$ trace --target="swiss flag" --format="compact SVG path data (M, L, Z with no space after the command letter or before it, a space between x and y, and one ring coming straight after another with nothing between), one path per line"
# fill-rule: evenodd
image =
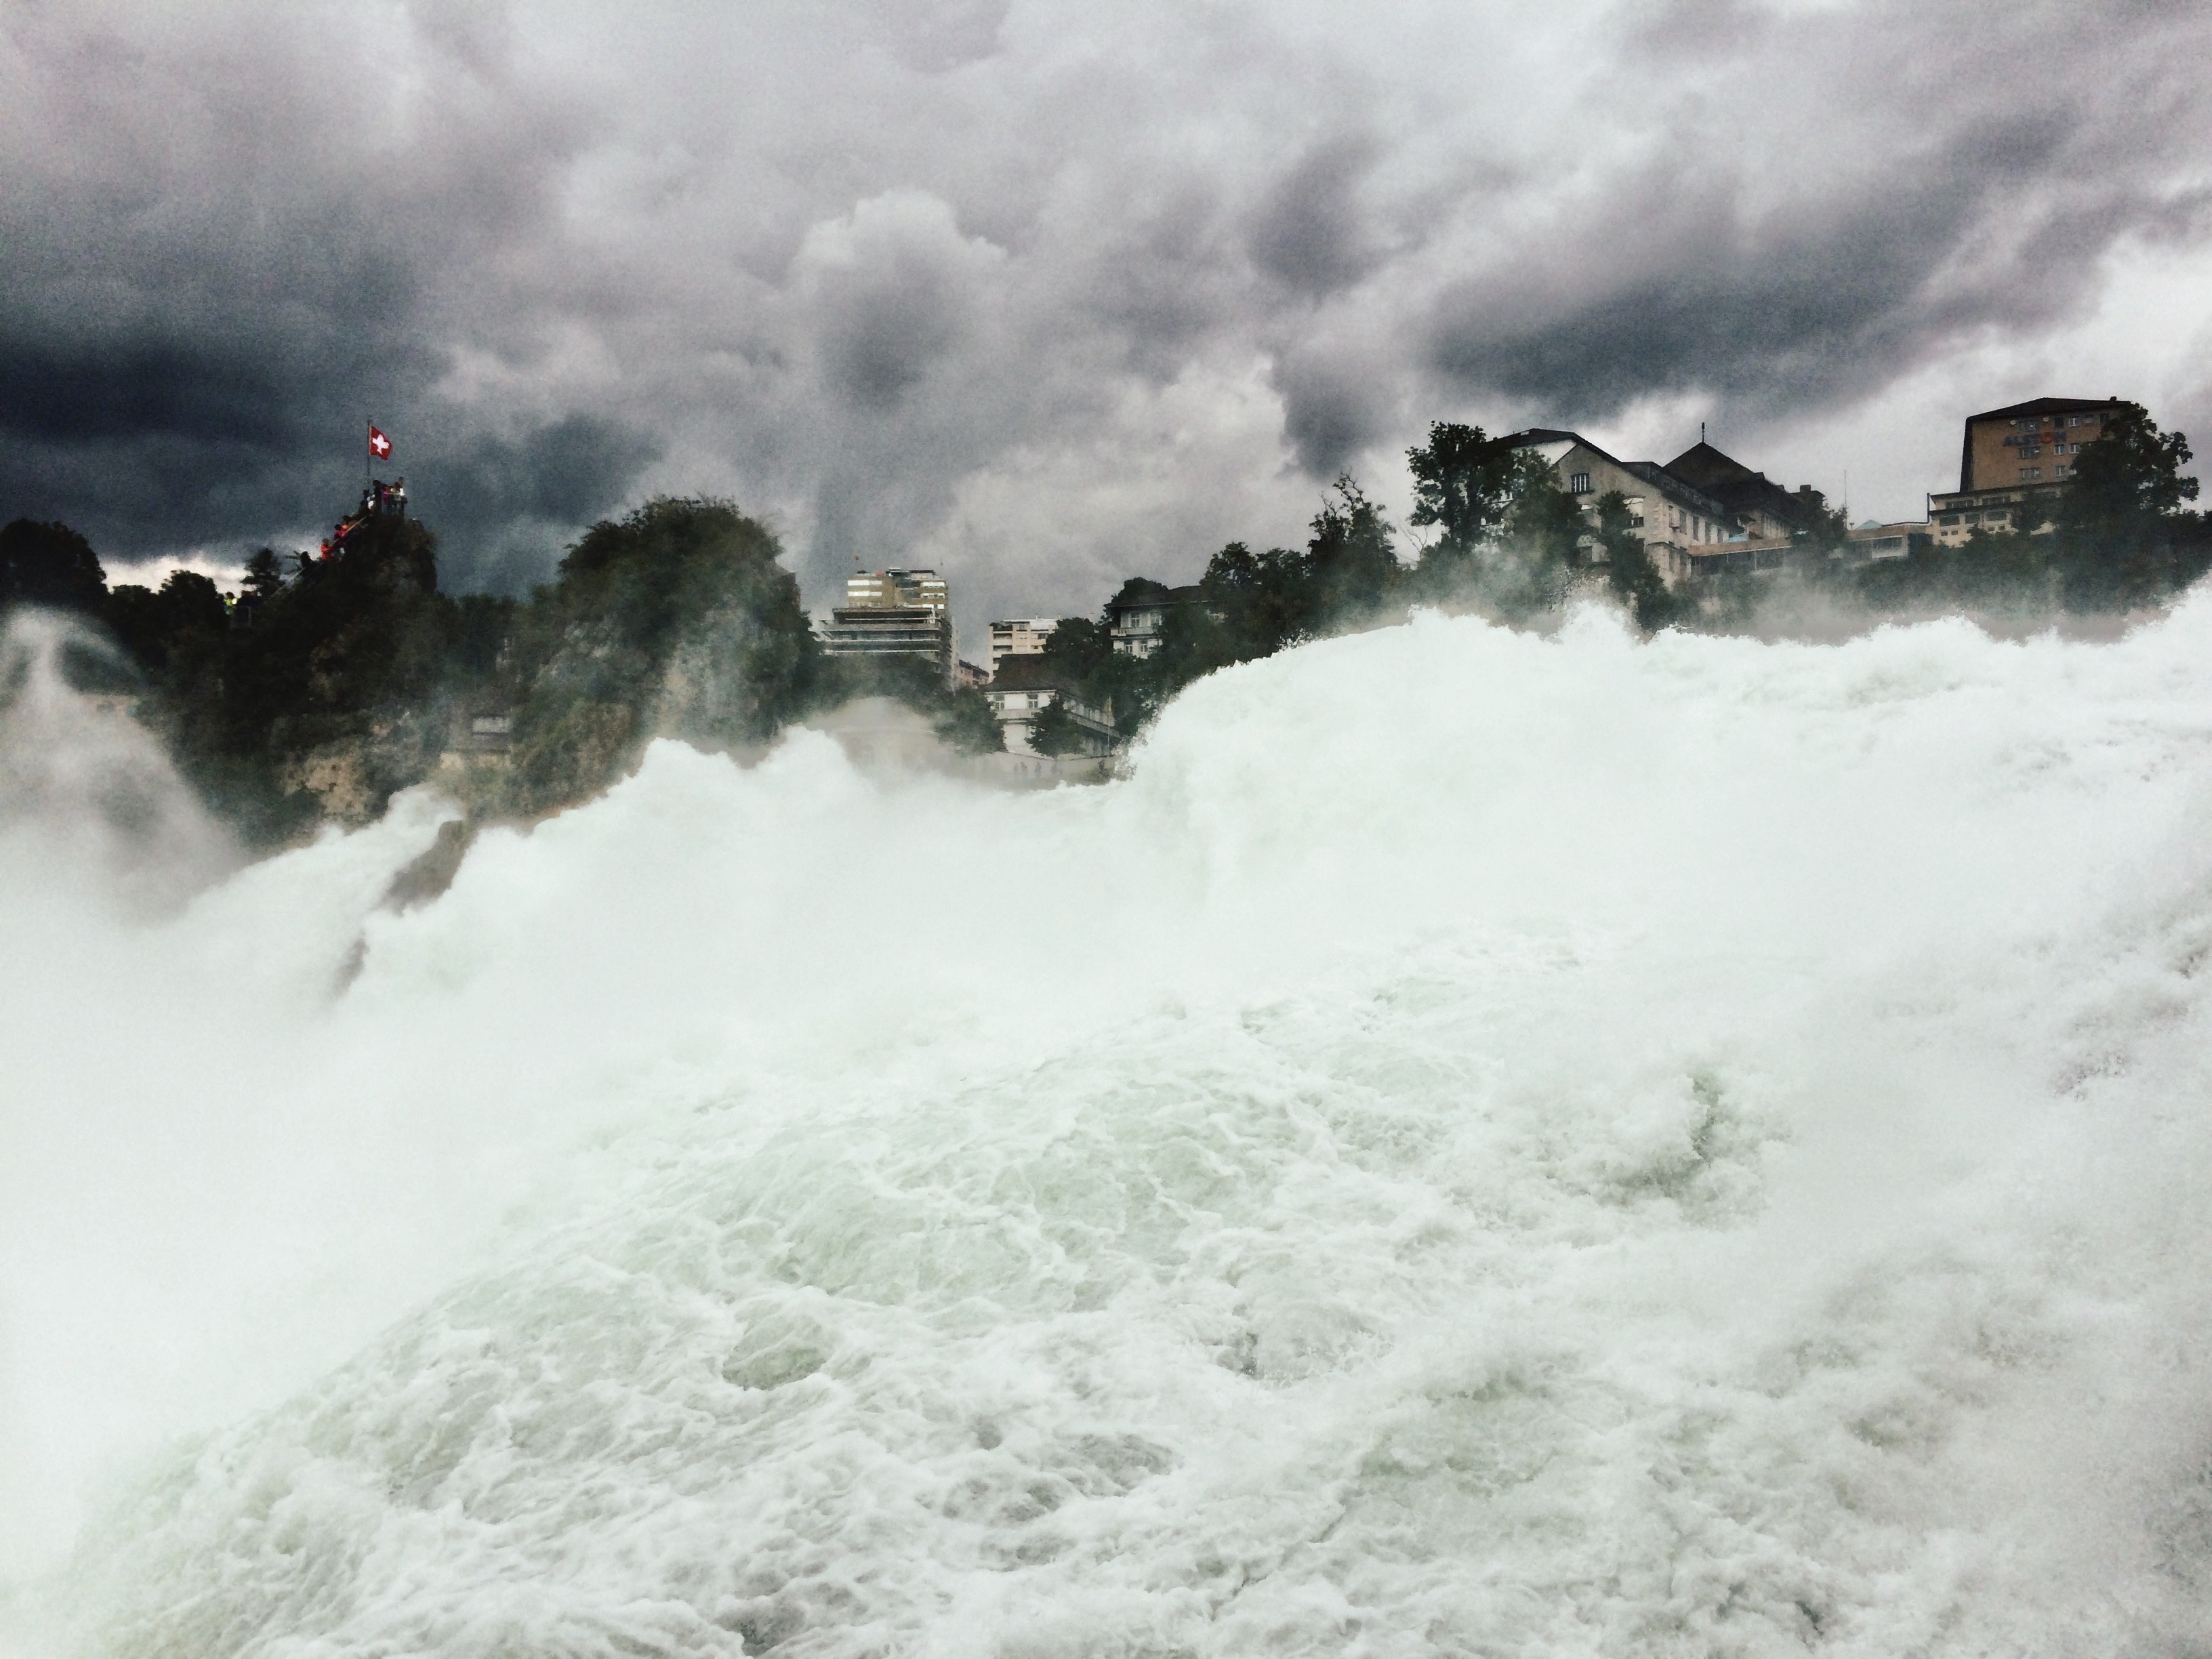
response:
M372 456L380 460L390 458L392 446L388 437L372 423L368 428L368 449Z

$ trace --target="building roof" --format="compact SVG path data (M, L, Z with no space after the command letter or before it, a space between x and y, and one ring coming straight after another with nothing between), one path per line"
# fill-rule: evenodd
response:
M996 691L1018 690L1024 691L1046 690L1065 691L1068 682L1065 672L1047 666L1047 659L1041 653L1018 653L1002 657L987 689Z
M1108 612L1117 615L1127 611L1152 609L1170 605L1200 603L1205 597L1201 586L1194 584L1175 587L1154 581L1145 580L1140 583L1133 582L1127 586L1128 597L1110 602L1107 607Z
M1972 422L1997 418L2022 418L2027 416L2071 412L2117 406L2122 401L2116 397L2101 399L2083 399L2045 397L1968 416L1968 422Z
M1519 449L1563 442L1577 444L1653 486L1686 507L1719 520L1729 520L1733 515L1724 504L1688 481L1653 462L1624 462L1580 434L1563 429L1527 428L1500 440Z
M1793 528L1813 529L1813 503L1703 441L1665 465L1665 471L1708 494L1734 515L1761 509Z

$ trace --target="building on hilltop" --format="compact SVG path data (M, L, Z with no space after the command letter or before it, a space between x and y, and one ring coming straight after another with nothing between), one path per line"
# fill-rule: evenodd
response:
M833 609L831 623L822 631L825 652L832 656L915 657L931 661L950 685L957 674L946 583L933 570L889 569L854 574L847 580L847 605Z
M1576 432L1533 428L1502 440L1515 448L1532 450L1554 469L1564 489L1575 498L1593 526L1598 499L1615 490L1626 498L1633 528L1641 534L1656 568L1671 588L1700 573L1692 562L1692 550L1705 555L1738 534L1734 514L1719 499L1655 463L1621 461ZM1592 536L1589 546L1592 556L1601 561L1603 555Z
M2127 406L2116 398L2090 400L2045 397L1969 416L1964 423L1959 489L1927 497L1936 544L1961 545L1974 531L2045 532L2051 529L2056 507L2071 477L2075 456L2103 434L2104 423Z
M1664 465L1663 471L1703 492L1726 509L1738 531L1752 539L1787 538L1820 529L1826 508L1824 495L1807 484L1792 492L1701 440L1698 444Z
M1006 752L1016 755L1036 755L1029 737L1033 721L1046 708L1058 703L1071 716L1084 741L1083 753L1094 757L1108 753L1116 736L1107 711L1092 708L1071 696L1065 678L1048 668L1041 653L1020 652L1002 659L985 695L1000 726Z
M1139 580L1127 584L1121 594L1107 606L1109 635L1115 652L1143 658L1154 654L1160 647L1168 614L1182 606L1205 603L1202 590L1196 584L1172 588L1156 581Z
M1003 619L990 623L988 666L994 675L1003 659L1010 655L1040 653L1058 623L1055 618Z
M1935 544L1930 525L1926 520L1883 523L1869 520L1848 532L1844 550L1846 556L1859 562L1908 557L1928 550Z

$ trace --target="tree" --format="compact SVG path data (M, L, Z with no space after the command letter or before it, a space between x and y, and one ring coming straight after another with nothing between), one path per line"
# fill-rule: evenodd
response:
M2055 515L2063 586L2069 602L2090 609L2142 604L2172 586L2176 576L2175 545L2183 502L2197 499L2199 482L2180 472L2193 456L2183 433L2162 434L2141 404L2125 404L2105 420L2100 437L2083 447Z
M1438 422L1431 423L1428 445L1406 452L1414 482L1414 507L1409 521L1416 527L1437 526L1443 533L1422 555L1421 568L1433 579L1454 577L1485 546L1494 540L1503 524L1514 489L1516 451L1503 440L1489 438L1480 427Z
M99 611L106 596L105 572L87 538L64 524L18 519L0 528L0 612L19 605L40 605L91 614Z
M1038 755L1054 757L1083 753L1089 747L1089 739L1060 696L1055 698L1036 715L1030 724L1029 744Z
M282 590L284 585L279 556L272 548L264 546L254 553L246 562L243 586L247 595L256 601L265 600Z
M1479 592L1509 621L1521 621L1562 603L1578 544L1587 530L1577 499L1559 487L1554 469L1533 450L1516 451L1512 465L1510 501L1495 543L1481 551L1477 563Z
M1606 492L1597 501L1596 544L1606 554L1607 576L1611 589L1630 610L1639 628L1653 632L1675 619L1679 607L1650 554L1626 495L1616 490Z
M1382 611L1393 596L1401 569L1392 543L1392 528L1349 474L1340 476L1333 487L1335 501L1326 501L1310 524L1311 533L1304 562L1308 601L1307 631L1322 629L1339 621L1364 619Z
M1303 556L1288 550L1274 549L1255 555L1240 542L1227 544L1211 560L1199 585L1209 608L1219 613L1237 660L1272 654L1298 638L1309 625L1312 608L1310 576Z

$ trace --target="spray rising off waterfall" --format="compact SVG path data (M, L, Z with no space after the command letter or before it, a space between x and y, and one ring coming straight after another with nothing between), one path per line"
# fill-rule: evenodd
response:
M125 1654L1224 1654L2175 1652L2203 1644L2212 1517L2204 975L2212 942L2212 605L2200 597L2115 644L2005 643L1942 623L1817 647L1669 635L1640 645L1595 611L1548 640L1434 617L1214 675L1168 709L1120 784L1028 796L857 775L830 738L799 732L750 769L665 743L604 800L474 844L448 892L404 911L379 900L448 813L432 797L217 881L164 919L117 909L102 870L12 830L0 885L5 953L4 1526L24 1650Z

